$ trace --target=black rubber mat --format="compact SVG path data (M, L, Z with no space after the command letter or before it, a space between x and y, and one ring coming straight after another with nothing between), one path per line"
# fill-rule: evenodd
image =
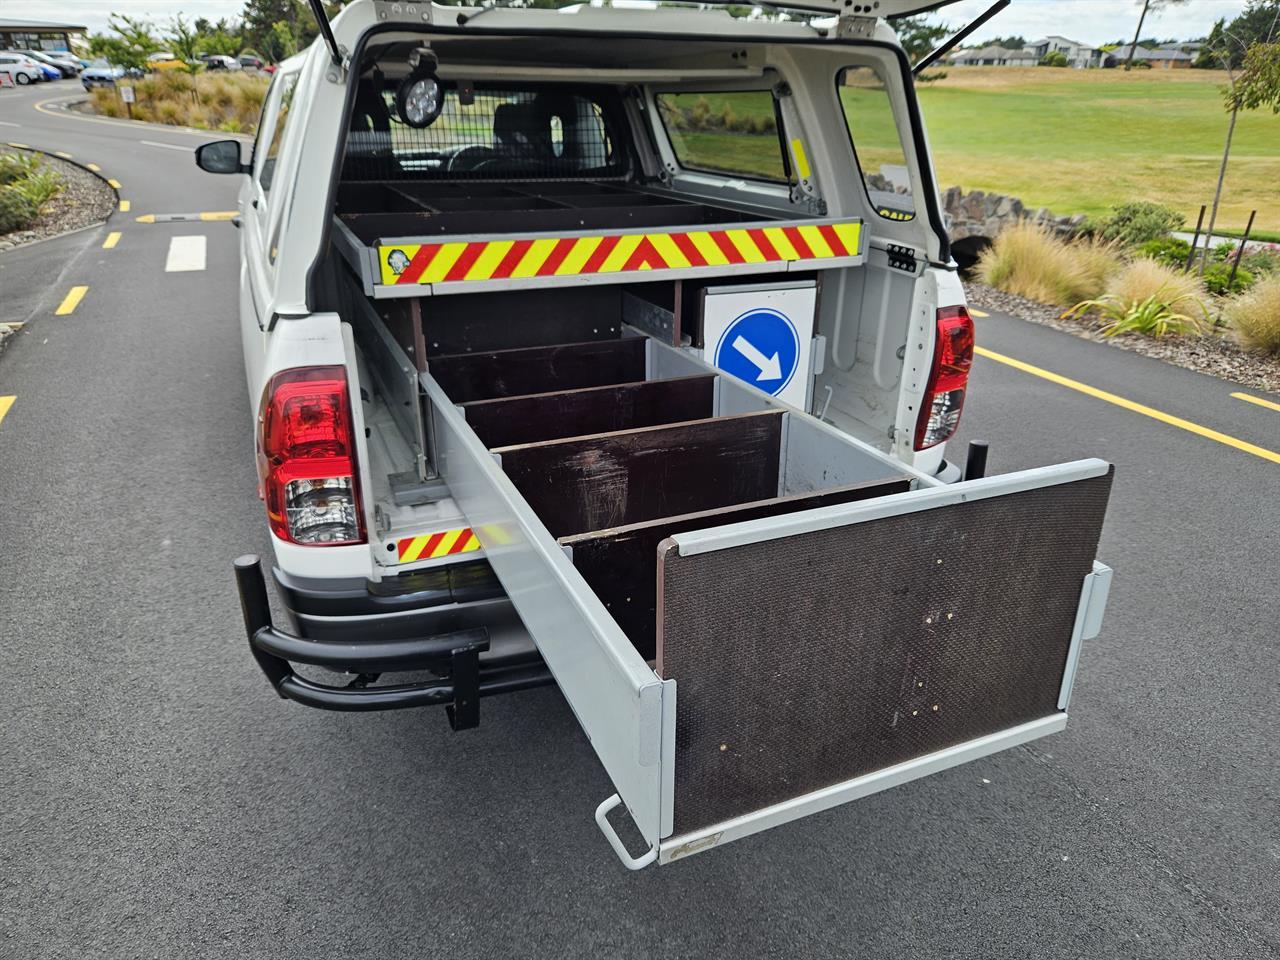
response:
M1091 571L1112 479L1104 476L682 558L671 540L659 548L658 669L678 682L674 834L686 833L922 755L1055 713L1083 578Z

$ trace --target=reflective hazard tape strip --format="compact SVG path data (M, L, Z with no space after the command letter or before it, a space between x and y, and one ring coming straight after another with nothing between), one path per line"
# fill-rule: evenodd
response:
M397 543L397 562L408 563L458 554L473 552L481 549L481 545L471 528L461 528L399 539Z
M714 267L736 264L831 260L859 255L861 236L860 221L658 233L611 234L565 238L547 237L378 246L382 284L431 284Z

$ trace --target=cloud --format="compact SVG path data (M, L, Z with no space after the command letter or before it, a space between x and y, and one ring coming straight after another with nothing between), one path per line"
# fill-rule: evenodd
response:
M1140 10L1140 0L1013 0L1012 4L974 35L975 42L995 36L1020 34L1029 40L1047 34L1060 34L1086 43L1099 44L1132 36ZM244 5L243 0L85 0L68 0L59 4L46 0L0 0L4 16L40 20L65 19L84 24L93 32L103 31L112 12L149 19L163 26L179 11L190 20L201 16L212 20L238 16ZM1187 39L1205 35L1218 18L1238 16L1246 0L1190 0L1185 4L1149 13L1143 35ZM993 0L958 0L932 17L957 28L979 16Z
M1030 40L1053 33L1094 45L1132 38L1141 10L1141 0L1013 0L1012 4L973 35L973 43L998 36L1020 35ZM1143 35L1167 39L1192 39L1206 35L1218 18L1232 19L1243 10L1246 0L1191 0L1184 4L1149 12L1142 30ZM976 18L991 5L992 0L959 0L933 15L934 19L958 28Z
M175 14L180 12L189 20L202 16L211 20L237 17L244 6L243 0L186 0L176 3L171 0L69 0L56 4L49 0L0 0L0 16L24 19L68 22L86 25L91 32L99 32L106 29L109 17L115 13L148 19L160 26L167 25Z

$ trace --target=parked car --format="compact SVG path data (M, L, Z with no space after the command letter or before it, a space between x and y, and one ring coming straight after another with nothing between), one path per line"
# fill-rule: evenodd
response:
M24 54L43 65L58 70L60 78L74 78L78 76L83 68L77 60L66 57L59 57L43 51L26 50L20 51L11 50L4 52Z
M250 55L243 55L238 58L238 62L241 68L245 69L264 70L267 66L266 62L258 57Z
M123 67L112 64L105 60L100 59L92 61L81 73L80 80L86 90L90 90L96 87L113 87L118 80L126 75L127 71Z
M186 69L186 62L176 57L173 53L165 51L159 51L148 56L148 70L163 72Z
M9 74L15 84L24 86L32 83L43 82L48 78L42 65L23 54L0 52L0 70Z
M241 63L234 57L223 55L206 55L201 58L204 62L207 70L212 71L240 71L242 68Z
M738 19L723 10L493 7L432 22L410 4L351 0L319 42L281 64L266 96L253 157L245 164L239 139L205 143L195 153L202 170L241 175L239 312L272 572L293 625L273 624L263 566L254 556L235 561L248 647L275 695L329 710L374 710L445 704L455 730L477 726L485 697L556 683L615 786L595 818L628 868L670 862L1063 729L1078 659L1099 631L1111 571L1095 560L1113 469L1097 458L985 477L977 446L964 477L943 458L965 405L975 347L908 58L888 19L933 10L940 0L805 0L832 23ZM628 854L607 815L623 804L650 849ZM705 136L710 112L769 118L732 136ZM886 154L908 172L905 194L872 187ZM310 666L351 674L326 683ZM504 709L501 723L531 720Z

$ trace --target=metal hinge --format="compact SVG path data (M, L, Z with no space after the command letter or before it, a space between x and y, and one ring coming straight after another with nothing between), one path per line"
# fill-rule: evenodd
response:
M872 39L874 36L877 20L874 16L866 16L873 8L872 3L856 4L841 14L837 22L836 35L841 38Z
M432 18L432 2L404 2L400 0L374 0L374 8L378 21L397 20L418 20L425 23L430 23Z
M337 84L344 82L349 73L351 65L351 55L347 48L339 45L338 49L341 57L341 64L330 63L326 71L326 78L329 82Z
M914 274L917 269L917 261L915 252L912 248L896 244L887 243L885 247L890 267Z

